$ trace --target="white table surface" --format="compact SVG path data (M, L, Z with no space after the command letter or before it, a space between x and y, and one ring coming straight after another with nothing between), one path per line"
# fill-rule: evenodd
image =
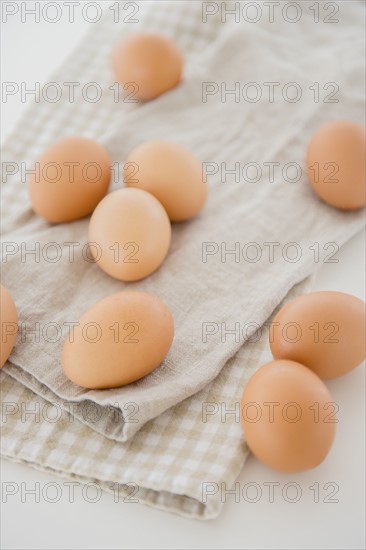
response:
M70 503L66 491L59 502L53 504L41 500L38 504L30 496L22 503L19 494L8 498L6 503L1 502L1 547L5 549L46 549L189 548L296 549L351 549L365 548L365 502L364 497L365 475L365 369L361 367L344 377L327 384L340 408L336 440L327 460L319 468L300 475L282 475L266 468L250 456L238 480L242 486L254 482L259 484L263 490L261 498L253 504L242 498L237 502L229 494L223 512L218 519L206 522L188 520L135 503L115 503L111 495L103 494L97 503L85 502L80 491L75 493L75 502ZM90 25L78 16L72 25L62 18L57 24L21 22L18 16L11 18L2 27L2 81L47 82L47 77L73 48ZM338 252L339 264L321 264L315 282L315 289L344 291L365 299L365 233L361 232ZM28 488L38 482L42 485L60 479L2 459L1 464L1 482L25 482ZM2 105L2 134L5 138L28 105L20 102L19 95ZM296 482L301 489L301 496L297 502L288 503L281 493L288 482ZM269 498L267 482L279 482L272 503ZM334 498L339 502L326 502L334 486L340 488ZM314 491L314 484L319 484L319 502L315 502Z

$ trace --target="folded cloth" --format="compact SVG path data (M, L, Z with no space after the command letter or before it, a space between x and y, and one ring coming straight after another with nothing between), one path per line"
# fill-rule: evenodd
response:
M173 224L171 249L163 266L146 280L128 284L110 278L86 258L88 219L52 227L32 213L21 170L8 178L3 188L3 284L8 287L17 304L21 326L18 343L4 372L48 401L55 402L66 410L73 404L75 417L104 436L121 442L130 438L151 420L206 387L295 285L310 275L320 262L336 260L332 253L364 225L363 212L342 213L321 202L309 188L304 168L305 147L312 133L321 123L338 117L362 121L363 105L364 44L362 27L364 4L352 1L340 11L338 24L314 23L314 11L303 9L300 21L290 24L280 13L272 23L263 17L257 24L228 18L223 24L219 13L204 20L199 2L164 3L141 5L141 23L123 27L114 23L110 12L85 36L73 55L51 79L56 82L97 82L103 93L98 102L60 100L57 104L43 100L30 109L6 144L2 159L31 167L43 149L65 135L83 134L107 145L115 164L115 177L131 148L151 138L176 141L194 152L212 174L209 178L209 199L199 217L186 223ZM62 374L61 351L70 326L96 301L123 289L143 290L159 295L172 311L176 329L173 347L162 365L144 379L123 388L91 392L74 385ZM188 60L184 80L179 86L146 105L115 102L109 58L112 47L127 27L129 32L145 29L168 32L176 39ZM249 164L260 171L256 181L245 174ZM85 404L96 407L96 419L85 414ZM168 412L157 419L158 424L170 418ZM116 178L113 188L121 187L121 181ZM143 435L130 444L138 445ZM137 422L129 422L132 413ZM301 172L294 178L293 169Z
M2 411L1 438L1 454L6 458L33 466L38 469L66 477L80 483L96 483L99 488L113 493L115 502L139 502L182 515L199 519L210 519L216 517L223 507L222 488L231 489L248 454L241 431L239 404L247 380L256 369L270 359L268 340L269 328L267 324L256 338L244 344L234 358L230 359L217 377L201 391L171 408L143 426L130 441L123 443L108 439L96 432L55 403L50 403L3 372L0 372ZM307 291L312 281L307 280L292 289L287 300Z

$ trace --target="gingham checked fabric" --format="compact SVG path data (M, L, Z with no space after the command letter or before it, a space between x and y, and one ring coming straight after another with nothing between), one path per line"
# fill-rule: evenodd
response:
M88 219L52 227L32 213L24 184L18 174L9 177L3 192L5 211L3 228L6 240L32 249L37 242L43 250L54 241L62 250L61 261L54 263L44 260L23 263L21 254L8 255L3 268L3 281L19 302L21 321L32 328L37 321L43 328L53 322L65 330L57 342L21 338L12 355L12 368L4 367L7 373L46 399L56 401L66 409L70 401L82 404L93 400L101 410L100 420L92 423L82 415L82 407L75 407L75 416L103 435L121 441L131 438L143 424L201 389L215 377L244 342L230 337L222 343L219 332L206 343L201 337L203 322L216 322L228 327L250 323L262 324L294 285L310 275L316 267L312 246L318 243L321 262L328 250L328 243L342 244L364 224L362 212L343 213L329 207L316 198L303 176L299 182L290 184L278 174L271 184L264 179L251 185L235 181L233 176L225 183L219 173L209 179L210 190L207 204L199 216L185 224L173 224L171 248L163 266L149 277L132 285L113 280L81 257L80 248L87 243ZM109 61L111 49L122 33L136 31L134 25L116 25L110 12L93 28L63 67L51 78L58 82L97 82L103 91L103 98L95 103L65 100L55 103L43 100L28 113L6 145L3 158L8 161L33 163L43 149L64 135L81 134L92 137L107 147L114 161L121 163L134 146L151 139L177 141L195 152L199 159L226 163L231 168L238 161L276 161L282 166L291 161L303 162L307 138L321 121L336 117L359 119L363 110L363 90L353 76L362 72L362 33L354 33L349 50L342 48L338 56L339 36L347 35L362 7L355 4L342 14L342 25L315 25L308 14L295 26L280 20L255 26L221 22L219 14L202 23L200 2L157 3L142 5L138 28L168 31L173 34L187 58L185 77L177 88L144 105L115 102L110 85L113 78ZM172 311L176 327L174 344L164 362L148 376L126 387L104 391L88 391L69 382L64 375L60 362L63 340L67 334L66 323L76 322L92 304L108 295L130 287L159 295ZM256 103L224 101L218 93L205 103L202 99L202 81L223 81L231 90L233 82L278 80L283 83L295 77L303 85L303 102L286 103L280 95L272 104L264 99ZM247 242L284 244L294 241L301 251L299 260L291 263L278 254L273 262L267 257L258 262L238 261L202 261L202 244L207 241L228 249ZM308 88L310 78L321 80L325 77L340 79L339 103L315 103ZM65 242L79 243L75 263L70 263ZM127 422L130 401L137 404L139 423ZM325 38L329 48L321 48Z
M54 422L45 421L42 412L47 410L47 418L57 417L60 412L58 403L51 404L4 372L0 372L2 409L1 440L1 452L3 457L81 482L95 481L105 490L114 491L117 482L122 496L129 493L125 483L138 484L137 499L141 502L190 517L213 518L220 512L222 505L219 498L212 498L206 503L202 503L202 482L223 481L229 486L234 482L247 455L238 422L221 422L221 414L209 417L206 423L201 422L203 402L225 403L228 408L240 399L243 386L252 369L265 360L267 346L265 330L260 342L247 347L249 357L231 361L209 387L161 415L143 427L130 443L123 444L104 437L95 431L93 423L88 426L78 420L79 410L74 416L61 408L61 418ZM74 133L97 139L105 130L105 120L113 120L121 105L113 102L112 93L107 101L94 104L61 102L57 107L47 102L37 104L37 117L32 107L21 120L22 133L17 128L3 148L3 158L31 161L55 138ZM174 10L164 2L164 9L145 8L144 2L140 4L140 21L150 30L161 30L173 37L189 57L190 53L200 50L215 37L216 27L208 24L197 34L199 3L193 7L186 2L175 2ZM122 30L105 18L104 23L94 26L83 41L83 48L65 62L59 73L67 73L69 81L80 81L80 65L84 72L83 80L89 83L88 68L91 63L99 65L98 83L107 91L110 83L108 74L100 60L104 59L108 46L104 39L106 26L113 42ZM9 185L2 189L2 225L8 229L17 222L18 202L27 200L25 187L19 188L16 196ZM23 412L39 404L39 417ZM8 372L12 373L13 365L9 364Z
M148 32L158 32L162 30L166 36L173 38L182 50L188 63L190 58L214 40L219 28L220 20L215 17L211 18L210 24L201 26L201 2L178 1L173 4L169 2L136 2L138 9L138 23L135 24L136 17L132 17L132 22L125 23L126 16L131 10L124 11L124 2L120 2L118 13L106 10L100 22L93 24L77 49L50 78L49 82L78 82L81 89L86 84L96 82L102 91L103 99L96 102L80 101L70 102L68 94L63 94L60 101L55 104L41 97L38 103L28 110L12 134L8 138L2 149L2 158L6 161L32 166L34 161L49 144L63 137L73 135L82 135L101 142L105 142L106 129L121 111L127 112L137 107L134 103L121 103L120 99L116 100L115 91L110 88L112 80L109 61L112 46L124 35L143 29ZM3 232L10 233L28 213L19 212L19 204L28 204L27 185L21 184L19 174L14 177L10 175L1 190L2 204L1 222ZM100 415L100 420L91 424L96 431L118 440L124 440L136 430L136 425L123 422L125 415L119 406L112 401ZM9 374L39 394L48 399L56 400L67 409L68 403L30 373L13 364ZM82 414L82 407L76 407L74 411L75 416L85 423L90 424L89 420ZM111 189L121 186L113 176ZM113 144L106 144L112 155ZM121 284L116 284L115 291L121 290ZM89 400L84 398L81 404L88 404ZM70 240L74 241L75 237L70 233ZM127 403L134 399L126 398ZM120 157L117 151L116 158Z
M238 407L247 380L258 367L271 359L268 343L269 328L264 326L259 341L246 343L226 365L217 378L203 390L168 410L141 428L128 443L117 442L102 436L54 403L49 403L5 373L0 371L2 411L1 436L1 454L6 458L83 483L93 482L103 489L116 494L116 483L120 500L129 498L133 487L133 497L139 502L189 517L208 519L216 517L224 505L219 491L211 495L207 486L231 488L247 457L248 450L243 440ZM288 300L309 289L310 279L292 288Z
M188 60L214 39L218 31L220 22L219 18L212 18L209 25L200 25L201 2L176 1L173 6L171 2L136 2L139 8L138 23L120 23L114 21L114 15L108 10L98 23L92 25L77 48L50 78L49 82L78 82L81 88L88 83L97 82L103 92L103 100L94 102L84 101L71 102L67 93L63 93L61 99L56 103L40 98L36 105L30 107L2 148L3 159L32 164L52 141L71 135L79 135L100 140L105 133L109 121L113 121L122 109L126 110L135 108L135 103L122 103L115 100L115 92L110 89L111 83L110 67L106 61L110 58L111 46L123 36L144 29L149 32L158 32L163 29L165 35L174 39L182 50ZM16 224L19 211L19 201L28 202L27 190L26 186L18 186L18 195L13 193L10 185L3 185L2 190L2 197L4 208L2 215L2 225L8 231ZM122 19L124 2L120 2Z
M5 407L2 432L2 452L4 456L83 481L98 480L107 491L112 483L134 483L138 485L138 497L140 501L189 516L208 518L216 516L222 507L219 495L214 495L205 503L202 498L203 484L207 482L232 484L247 455L239 423L230 414L224 423L220 413L209 416L207 422L202 421L202 408L204 403L223 404L228 411L239 401L248 375L268 359L267 332L264 328L262 338L255 344L247 342L225 366L217 377L201 391L167 410L146 424L135 434L140 425L124 421L125 431L134 438L125 444L113 440L121 437L117 408L99 421L84 417L85 408L93 404L86 399L69 416L64 405L51 390L25 370L9 363L1 374L1 383ZM114 157L118 156L118 139L105 122L121 118L121 105L113 101L112 91L108 92L110 77L105 62L111 45L121 34L121 26L111 23L110 17L106 17L84 37L79 48L55 75L54 80L79 81L81 85L93 80L98 67L97 79L106 94L106 100L95 103L61 101L56 105L42 101L27 113L4 147L3 158L31 163L50 142L69 134L81 134L107 143ZM188 60L213 43L221 31L228 36L230 30L224 30L218 17L211 18L208 25L200 24L201 3L177 2L148 5L140 4L140 21L144 28L170 34L179 44ZM10 181L1 191L4 207L3 224L7 232L16 231L31 215L31 211L18 213L20 202L27 203L26 186L12 186ZM334 229L335 241L342 243L362 225L361 216L346 217L320 206L323 225L313 210L313 223L328 230ZM55 422L22 417L22 405L38 403L42 411L47 407L47 401L54 402L55 412L62 406L62 418ZM359 86L346 93L345 100L354 117L359 111ZM218 144L222 126L218 125L209 139ZM125 113L133 111L139 119L138 107L124 105ZM290 125L292 133L282 137L282 142L293 140L293 126ZM231 50L224 53L231 62L236 62ZM272 309L283 298L277 295L273 298ZM309 273L297 273L297 281ZM302 145L300 138L296 144L298 151ZM233 146L233 159L239 153ZM298 287L291 294L305 290ZM251 32L247 25L248 41ZM236 148L241 144L233 139ZM33 229L38 229L36 219ZM230 39L223 46L229 47Z

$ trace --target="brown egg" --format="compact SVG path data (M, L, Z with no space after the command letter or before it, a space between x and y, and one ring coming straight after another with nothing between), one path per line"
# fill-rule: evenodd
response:
M364 127L349 121L335 121L327 124L319 128L313 136L308 147L306 160L308 177L313 189L321 199L332 206L342 210L350 210L362 208L366 203L365 169L366 163L365 154L366 140Z
M306 471L319 465L326 457L334 440L336 419L333 413L337 409L332 403L331 395L325 385L311 370L296 362L280 360L270 362L259 369L250 379L245 389L241 403L241 418L244 434L249 448L262 463L275 470L289 473Z
M141 188L151 193L162 203L171 221L181 221L193 217L200 211L204 204L207 196L207 184L203 181L201 164L193 155L180 145L163 141L152 141L143 144L132 151L128 157L124 166L124 178L126 186Z
M174 321L168 308L159 298L144 292L133 292L125 291L107 297L97 303L84 313L73 333L70 332L63 349L62 364L65 374L72 382L86 388L93 389L111 388L125 385L143 377L160 365L170 349L174 335Z
M39 174L32 175L29 184L29 191L33 210L41 217L52 223L60 223L67 222L81 218L91 213L99 202L105 195L108 189L111 177L111 160L107 151L100 144L85 138L75 137L64 139L56 143L46 150L38 161Z
M356 297L341 292L329 291L321 291L312 293L296 298L284 306L274 318L270 335L270 345L273 356L277 359L286 359L299 362L310 368L322 379L331 379L344 375L362 363L365 358L366 315L364 302Z
M145 278L158 268L164 260L169 248L171 236L171 225L166 212L158 200L149 193L139 189L125 188L111 193L102 200L95 210L91 218L89 228L89 241L94 244L89 247L99 267L114 278L125 281L134 281Z
M1 336L1 341L0 368L2 368L10 355L15 344L18 330L18 317L16 307L12 298L8 290L2 285L0 285L0 289L1 293L0 298Z
M155 34L142 33L130 35L118 43L113 51L112 60L113 69L117 80L129 94L132 100L137 99L143 101L147 101L155 98L178 84L181 78L183 63L182 56L175 43L163 36Z

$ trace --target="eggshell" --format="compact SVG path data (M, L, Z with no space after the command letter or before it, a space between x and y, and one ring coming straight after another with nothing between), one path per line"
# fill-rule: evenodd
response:
M349 121L335 121L320 127L313 136L308 146L306 163L309 181L317 195L328 204L342 210L352 210L362 208L366 203L366 196L365 173L366 162L365 155L366 146L365 127Z
M200 211L204 204L207 196L207 183L203 181L201 164L192 154L180 145L163 141L151 141L141 145L132 151L128 157L124 166L124 179L127 186L143 189L153 194L163 205L171 221L181 221L193 217Z
M270 345L273 356L277 359L286 359L299 362L310 368L322 379L331 379L344 375L362 363L365 358L365 345L366 323L365 305L363 301L346 293L331 291L321 291L298 297L285 305L274 318L270 335Z
M99 202L105 195L108 189L111 177L111 160L107 151L99 144L89 139L78 137L64 139L54 144L44 152L38 161L39 165L39 175L32 175L29 182L29 191L33 210L41 217L52 223L60 223L67 222L81 218L91 213Z
M0 285L0 290L1 294L0 299L1 334L1 339L0 368L2 368L10 355L15 344L18 330L18 317L16 307L12 298L8 290L2 285Z
M147 101L155 98L178 84L181 78L183 63L183 58L175 43L161 35L148 33L132 34L125 38L116 45L112 56L112 65L116 79L129 93L131 100L135 99L143 101Z
M125 281L133 281L141 279L151 274L161 265L168 251L171 237L171 225L166 212L158 200L149 193L139 189L125 188L111 193L102 200L95 210L91 218L89 228L89 241L96 244L89 247L99 267L114 278Z
M250 379L245 389L241 403L241 420L246 441L251 451L262 463L275 470L291 473L304 471L318 466L327 456L335 436L335 406L331 404L332 398L324 383L310 370L301 364L292 361L281 360L270 362L259 369Z
M67 377L76 384L89 389L101 389L122 386L140 379L151 372L160 365L170 349L174 335L174 324L172 316L166 305L157 297L144 292L124 291L107 297L97 303L82 315L78 324L65 342L62 357L62 366Z

